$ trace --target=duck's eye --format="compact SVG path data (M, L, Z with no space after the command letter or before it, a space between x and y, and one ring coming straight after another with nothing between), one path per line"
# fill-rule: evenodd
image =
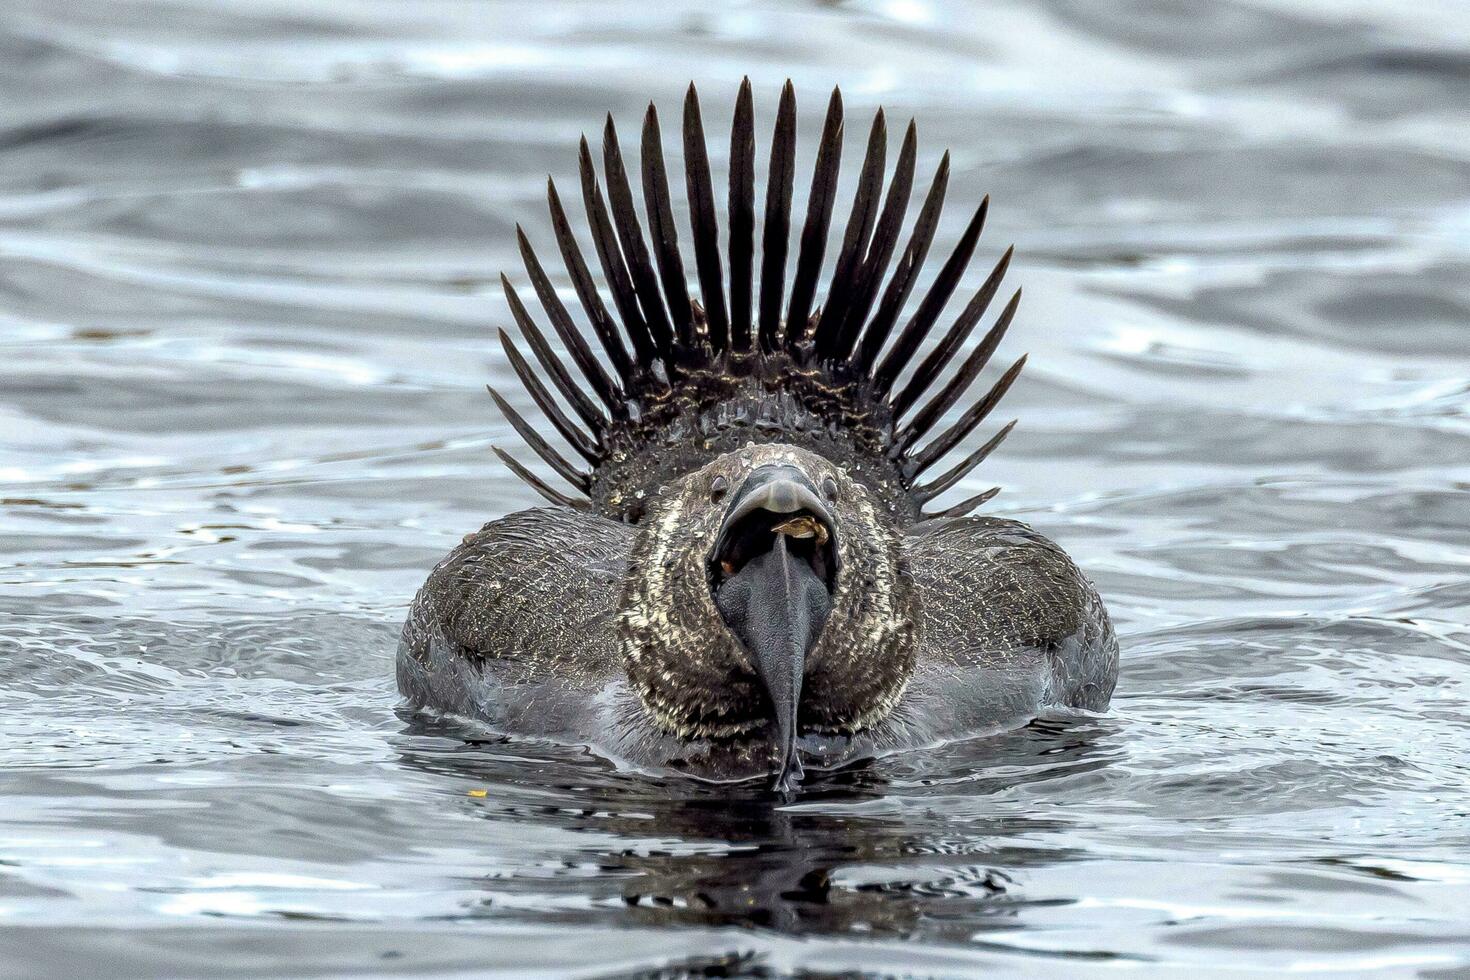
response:
M823 478L821 489L823 495L828 502L836 502L838 498L838 487L836 481L830 476Z
M713 479L710 486L710 496L712 501L717 502L725 495L728 489L728 481L724 475L716 475Z

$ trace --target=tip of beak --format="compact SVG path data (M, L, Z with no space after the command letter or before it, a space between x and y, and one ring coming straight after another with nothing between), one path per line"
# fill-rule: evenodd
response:
M804 770L793 748L783 761L780 769L774 777L771 788L773 792L789 799L795 795L804 776Z

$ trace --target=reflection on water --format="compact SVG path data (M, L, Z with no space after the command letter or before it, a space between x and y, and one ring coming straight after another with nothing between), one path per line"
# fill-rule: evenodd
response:
M1010 894L1016 881L1007 870L1067 861L1081 854L1018 843L1029 835L1061 829L1063 822L1021 814L991 817L978 812L958 837L944 831L957 811L890 812L884 803L894 792L891 779L908 782L902 794L918 805L939 789L978 797L1063 773L1082 773L1105 765L1093 740L1095 723L1039 722L1029 729L985 742L979 764L975 747L957 746L818 776L809 782L795 806L754 788L732 791L679 780L591 778L583 767L551 780L543 770L528 778L507 767L498 751L516 752L515 744L446 747L441 743L403 753L404 765L485 785L485 820L558 824L588 841L575 860L565 860L539 874L483 878L487 892L506 893L499 901L487 897L482 908L486 915L522 914L543 922L549 911L540 905L520 908L516 897L543 897L548 890L591 904L565 916L568 922L612 914L645 925L741 926L797 933L844 933L963 942L977 929L1012 928L1025 899ZM534 798L510 803L518 788L532 791ZM650 843L650 831L667 840Z
M125 5L12 6L0 21L0 354L0 975L260 975L429 971L561 975L1076 972L1111 963L1168 975L1292 969L1453 975L1470 961L1470 343L1470 15L1453 0L1411 4L1027 2L972 8L947 2L770 4L354 4L148 0ZM612 111L629 127L650 97L671 108L694 77L712 127L749 72L764 129L786 76L798 86L804 169L828 87L840 82L852 119L878 106L919 120L921 171L953 149L949 242L982 192L994 200L976 276L1012 241L1027 296L1012 336L1032 357L1010 400L1022 425L964 494L1003 482L997 512L1022 517L1065 544L1097 581L1120 628L1124 671L1111 713L885 759L815 779L794 802L620 771L590 754L399 715L390 662L405 604L436 559L489 517L533 502L488 451L508 435L481 386L509 372L492 343L517 222L545 244L544 175L573 181L575 141Z

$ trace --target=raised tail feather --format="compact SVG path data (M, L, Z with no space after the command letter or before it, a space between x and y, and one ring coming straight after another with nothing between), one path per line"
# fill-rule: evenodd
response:
M787 280L795 168L795 93L789 80L781 92L770 155L756 268L756 145L751 87L747 78L738 91L731 136L724 261L721 254L720 223L698 96L692 83L684 104L682 136L696 295L692 298L674 216L657 112L650 103L643 124L639 173L648 231L646 238L611 116L606 121L602 151L605 194L585 138L579 156L581 193L610 310L573 231L554 182L547 184L555 240L600 356L559 298L525 233L516 231L531 285L566 357L558 355L508 280L501 277L513 317L542 372L570 411L568 415L504 330L499 337L516 375L549 423L589 469L579 469L492 389L499 408L526 443L572 490L557 490L497 448L513 471L554 504L597 509L612 517L637 521L644 491L746 440L807 442L860 472L912 519L959 516L987 501L998 487L936 513L921 508L967 476L1011 431L1014 421L937 478L919 481L983 422L1019 375L1024 355L944 431L919 444L968 391L998 346L1017 311L1018 288L983 339L961 360L960 353L995 297L1012 255L1008 248L978 291L916 367L912 363L942 315L974 252L989 208L985 198L905 325L894 333L933 242L949 179L949 154L941 160L901 252L898 248L915 178L917 143L914 123L907 126L892 177L884 184L887 120L877 111L823 305L815 305L835 204L844 130L843 99L834 88L823 126L791 281Z

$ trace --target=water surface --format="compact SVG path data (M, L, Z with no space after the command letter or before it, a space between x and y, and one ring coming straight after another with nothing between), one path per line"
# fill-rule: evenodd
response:
M0 634L0 975L299 975L412 971L632 977L654 969L739 973L1071 974L1104 965L1169 976L1288 970L1463 976L1470 967L1470 131L1470 15L1460 3L1195 2L744 4L142 2L5 6L0 25ZM790 805L621 772L585 752L505 741L399 716L390 672L398 625L425 572L471 528L535 500L488 451L515 442L481 387L510 377L492 334L509 321L494 278L515 267L514 224L548 248L544 175L575 188L575 140L613 110L627 139L649 97L673 115L688 79L699 81L712 131L749 72L764 130L785 77L799 90L805 170L828 88L840 82L853 120L884 104L895 120L919 117L923 171L954 151L946 243L984 192L994 201L972 283L1011 241L1027 296L1006 348L1032 357L1007 406L1023 424L961 494L1004 483L992 512L1027 520L1065 545L1096 580L1119 626L1124 670L1110 714L900 757L817 781Z

